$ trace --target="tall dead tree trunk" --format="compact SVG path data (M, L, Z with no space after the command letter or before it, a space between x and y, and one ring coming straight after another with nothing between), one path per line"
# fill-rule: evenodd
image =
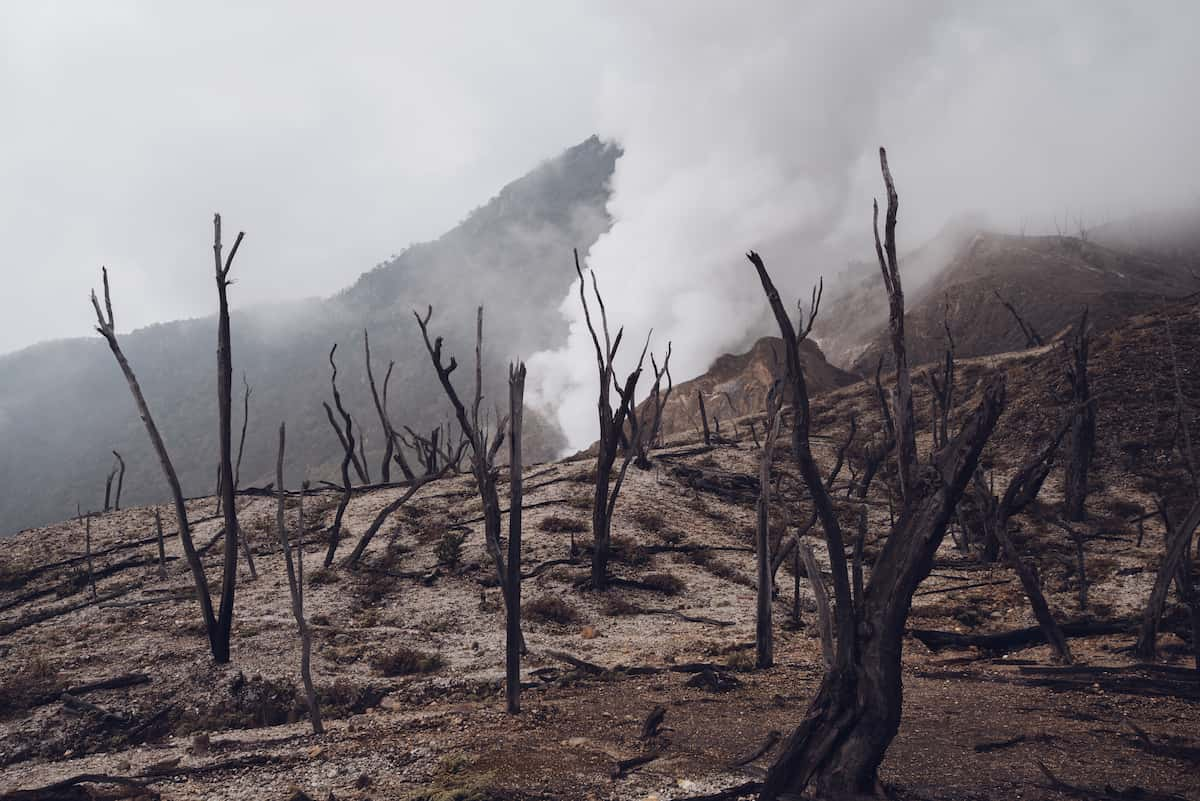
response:
M886 240L881 246L876 233L877 252L889 297L893 353L897 369L894 399L898 469L904 491L904 507L869 577L859 610L854 609L841 525L810 449L810 413L806 384L799 356L799 341L810 329L819 299L815 290L809 322L799 337L759 255L747 254L757 271L786 345L786 373L796 413L791 448L824 529L834 587L837 642L833 668L828 671L802 723L791 734L765 780L760 799L774 801L784 794L798 795L812 783L820 795L837 796L872 793L876 787L878 767L899 726L902 706L901 657L905 623L917 585L927 576L961 494L976 469L980 455L1003 409L1005 393L1002 377L985 387L980 402L959 433L923 467L916 459L911 388L903 325L904 310L894 238L898 202L884 151L880 150L881 168L888 193Z
M240 486L240 470L248 426L249 412L249 402L252 392L252 388L248 383L245 373L243 373L243 383L244 387L243 404L243 416L236 461L234 469L234 485L235 492Z
M782 399L781 384L777 381L769 389L767 403L767 426L760 455L759 478L759 496L757 502L756 558L757 562L756 645L756 664L761 670L773 666L773 636L772 615L773 575L771 567L769 510L770 505L771 470L775 445L781 425L782 415Z
M119 469L117 479L117 485L114 503L114 509L119 511L124 478L126 467L125 461L119 452L113 450L112 452L119 465Z
M232 626L238 556L237 551L240 532L234 499L235 485L232 456L232 361L230 324L227 294L229 270L245 233L239 232L226 260L222 261L221 216L216 214L213 221L215 277L218 293L218 343L217 356L220 460L222 483L222 498L225 528L225 545L221 600L216 624L224 647L214 656L218 663L229 662L229 639Z
M1014 319L1021 331L1025 339L1025 346L1027 349L1036 347L1040 347L1044 345L1044 341L1031 324L1027 324L1018 312L1013 304L1000 295L998 291L993 288L993 293Z
M91 596L94 601L97 595L91 545L91 527L90 522L92 514L89 510L85 518L85 552L88 569L88 574Z
M522 648L522 638L520 622L521 598L521 556L523 491L522 476L522 441L523 401L526 370L524 362L509 366L509 465L510 477L508 557L507 566L506 641L506 692L507 712L514 713L520 712L520 660Z
M447 365L442 362L442 337L431 342L427 327L433 311L430 305L424 318L414 312L425 344L442 387L453 407L461 429L469 442L471 451L471 470L483 505L485 546L494 564L499 585L507 607L511 598L508 576L501 547L501 513L497 487L498 469L495 465L495 457L504 440L507 417L498 419L493 438L481 422L479 413L482 400L482 364L483 306L477 309L475 361L475 383L473 401L469 413L454 387L450 375L457 367L456 359L452 355Z
M593 293L599 307L604 344L603 348L591 317L586 295L586 284L576 249L574 253L574 264L580 283L580 297L587 326L593 342L599 379L598 408L600 437L598 446L592 520L593 548L591 571L591 583L594 590L605 590L608 585L608 566L611 544L611 520L629 463L635 454L634 449L627 447L614 484L610 487L627 417L634 406L634 395L649 344L649 336L635 368L622 385L617 382L614 370L614 360L623 337L623 327L618 330L615 339L610 338L606 312L595 274L591 272ZM613 410L610 389L617 389L618 407Z
M158 575L160 580L166 580L167 574L165 564L165 545L160 512L155 508L155 526L157 539L158 553Z
M334 358L337 346L336 342L332 347L328 357L331 367L331 381L333 400L342 419L343 429L334 418L333 410L326 401L322 403L330 424L334 429L343 448L343 457L340 468L343 485L343 492L336 511L334 522L330 529L328 537L328 546L324 562L325 567L332 565L340 540L343 517L351 496L351 481L349 471L350 464L355 461L355 440L353 432L353 420L342 404L341 397L336 385L337 367Z
M322 734L324 730L315 689L311 678L311 634L303 611L304 599L303 570L304 553L303 546L303 492L301 492L298 531L297 565L293 565L292 547L288 537L285 522L285 497L283 468L285 447L285 424L281 422L279 430L279 443L276 470L277 502L276 523L282 551L284 555L292 612L296 621L301 644L301 675L306 697L312 729L315 734Z
M176 515L179 535L186 559L191 569L203 620L214 659L220 661L223 654L227 660L228 650L228 631L218 630L204 568L193 543L182 489L160 433L154 421L138 381L117 340L106 268L101 268L104 294L104 307L103 312L94 290L91 294L91 302L97 318L97 330L106 340L125 378L155 451L171 494Z
M1086 518L1085 504L1088 491L1088 473L1095 445L1095 408L1091 401L1087 369L1089 345L1088 312L1085 307L1078 324L1064 346L1066 353L1066 375L1071 387L1072 399L1077 408L1071 427L1070 449L1064 480L1064 510L1067 521L1078 522Z

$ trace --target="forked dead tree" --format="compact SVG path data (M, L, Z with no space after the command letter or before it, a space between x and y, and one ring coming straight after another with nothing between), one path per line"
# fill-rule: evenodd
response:
M1052 468L1057 450L1076 417L1073 413L1067 421L1014 475L1002 497L998 499L984 480L982 470L977 470L974 477L976 498L983 500L983 517L985 542L997 541L1007 562L1019 578L1037 621L1053 651L1056 660L1064 664L1071 664L1073 659L1067 640L1057 622L1041 588L1041 584L1033 566L1025 562L1008 532L1009 521L1035 500Z
M219 663L228 662L232 614L232 589L228 596L229 610L222 609L219 618L214 612L204 568L193 542L182 489L160 433L154 421L139 383L120 346L116 334L107 271L102 269L104 296L103 310L94 290L90 296L97 320L97 330L106 340L125 378L158 458L170 491L176 515L179 535L186 559L192 572L202 616L214 660ZM232 262L242 238L240 234L226 262L226 271ZM227 529L226 551L236 553L236 545ZM220 230L216 228L215 235L218 245L214 250L219 254ZM227 594L222 593L222 606L226 603Z
M291 544L288 537L285 521L285 498L283 466L285 449L285 424L281 422L279 430L279 441L276 471L277 501L276 523L281 547L284 557L292 609L301 642L301 676L305 691L313 733L322 734L324 730L315 689L311 678L311 635L304 613L304 578L303 574L304 550L303 490L299 496L299 502L296 556L294 565Z
M984 388L980 403L957 434L923 466L916 457L910 377L904 333L904 305L894 242L898 200L884 151L880 149L880 162L889 199L883 244L876 233L878 258L888 294L893 353L897 372L893 403L903 507L871 572L858 605L854 602L845 551L845 539L830 496L811 451L809 399L799 354L797 332L759 255L747 254L756 269L783 337L786 353L786 377L795 408L791 450L824 530L834 586L836 645L833 668L828 671L803 721L793 732L767 774L760 798L773 801L786 794L799 795L812 783L820 795L839 796L874 793L878 767L900 724L902 701L900 658L907 615L917 586L926 577L964 487L968 484L1004 405L1004 382L999 378Z
M343 490L328 537L328 546L324 562L325 567L332 565L340 541L342 520L350 499L352 490L349 469L350 465L357 461L352 418L343 406L336 382L338 369L334 358L337 347L336 342L332 347L328 357L331 367L331 382L333 399L342 422L338 423L328 402L322 402L330 424L334 429L343 448L343 456L340 467Z
M510 599L509 580L501 547L501 512L497 487L498 469L495 465L495 457L505 438L506 417L498 420L493 437L479 417L482 400L482 379L483 306L477 309L474 387L472 405L469 411L460 398L451 380L451 374L457 367L457 360L452 356L444 365L442 351L443 341L440 336L431 342L427 327L433 311L430 305L424 318L414 311L426 347L440 382L453 407L460 427L470 445L471 457L471 470L483 505L485 546L495 566L499 585L507 607Z
M652 467L648 453L658 440L661 429L663 411L673 390L673 383L669 368L672 344L668 342L666 353L661 369L657 363L654 354L650 354L655 380L649 395L649 403L646 414L652 415L651 420L639 419L634 408L629 409L629 417L631 432L631 440L636 451L634 466L646 471ZM661 387L663 375L667 377L667 387L664 393Z
M617 457L620 450L626 419L634 405L634 396L649 343L648 337L635 368L628 376L623 385L618 383L614 369L614 361L623 337L623 328L619 329L615 338L610 338L606 312L594 272L591 273L593 293L599 306L604 343L602 347L591 317L586 295L586 283L576 249L574 253L575 268L580 282L580 297L587 326L593 342L599 379L598 406L600 435L597 454L592 526L593 544L591 583L594 590L605 590L608 584L608 566L611 544L611 520L629 463L635 454L633 448L627 448L614 483L610 486ZM617 408L613 410L611 394L613 388L618 394Z
M773 576L771 568L769 511L770 505L771 470L775 447L782 421L782 395L780 382L776 381L768 391L766 429L760 454L759 477L759 496L757 502L756 556L757 565L756 644L756 664L761 670L773 666L773 637L772 614Z
M1077 325L1064 344L1066 364L1066 376L1071 388L1071 398L1076 407L1075 415L1071 425L1069 456L1066 465L1064 481L1064 509L1066 520L1073 522L1085 520L1089 469L1095 446L1095 409L1090 391L1088 377L1088 359L1089 345L1088 312L1085 308Z
M508 713L520 712L520 660L523 643L520 622L521 598L521 554L523 487L522 480L522 441L523 403L526 368L523 362L509 366L509 467L510 475L508 559L507 563L506 634L506 704Z
M228 276L235 256L244 236L243 231L239 233L226 259L222 259L221 219L218 213L213 218L214 234L213 252L219 305L218 312L217 382L218 388L220 461L224 523L226 531L221 601L217 624L222 632L231 632L238 558L237 550L240 532L235 503L235 485L232 454L232 363L231 336L227 289L230 283ZM245 553L254 574L252 558L247 547Z
M373 372L368 330L364 329L363 334L365 362L369 385L376 410L379 417L385 440L385 450L381 465L381 482L390 483L390 470L393 459L400 468L405 480L411 481L415 478L404 454L405 448L392 424L387 409L388 386L395 366L395 361L389 361L383 383L382 398L377 388Z

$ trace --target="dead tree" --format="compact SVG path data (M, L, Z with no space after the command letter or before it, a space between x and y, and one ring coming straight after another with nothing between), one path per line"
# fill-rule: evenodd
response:
M90 522L92 514L90 510L85 517L85 552L88 569L88 574L91 596L94 601L97 597L97 594L91 544L91 527Z
M113 508L118 511L120 510L120 504L126 465L124 460L120 453L114 450L112 452L119 465L117 480L117 485Z
M1034 567L1023 560L1008 532L1008 524L1011 518L1025 509L1037 496L1052 468L1057 449L1071 426L1074 414L1014 475L1002 497L998 500L983 479L982 471L977 470L974 476L977 498L982 499L985 542L997 541L1009 565L1017 575L1037 620L1058 661L1064 664L1071 664L1073 659L1068 643L1042 591L1040 581Z
M222 260L221 219L219 214L214 214L214 241L213 248L218 301L218 337L217 362L219 421L219 440L224 522L226 530L221 602L218 618L218 628L225 632L231 631L238 559L237 550L240 532L235 505L235 487L232 456L232 359L230 322L227 296L228 276L233 260L244 236L240 231L226 260ZM253 573L253 563L247 547L245 552Z
M111 496L112 484L117 471L117 466L115 461L106 477L103 511L105 514L111 510Z
M165 546L162 526L161 515L157 507L155 510L155 522L158 552L158 575L160 580L165 580L167 576L165 564Z
M451 375L458 365L453 355L445 365L442 360L442 338L431 341L427 327L433 311L430 305L424 318L414 311L426 347L442 387L453 407L460 427L469 442L471 453L471 470L483 505L485 546L495 566L498 582L507 606L511 596L504 557L501 548L501 512L497 487L498 469L495 465L495 457L504 440L507 418L498 419L493 439L480 418L480 407L482 403L482 361L483 307L478 307L477 316L475 358L475 383L472 405L469 411L460 398L451 380Z
M576 249L574 253L575 267L580 283L580 297L587 326L593 342L599 379L598 406L600 436L597 455L592 527L593 543L591 583L594 590L605 590L608 584L608 565L611 543L611 520L629 463L635 454L633 448L627 448L614 484L610 487L627 416L634 405L634 396L649 342L648 336L635 369L628 376L623 385L618 383L614 369L614 360L623 337L623 327L618 330L615 339L610 338L606 312L595 275L591 272L593 293L599 307L604 344L603 348L591 318L586 295L586 284ZM611 396L612 388L619 394L617 408L613 410Z
M233 488L235 495L240 485L240 470L248 425L249 407L249 401L252 390L243 373L244 394L243 403L243 417L236 461L233 474ZM248 535L243 531L239 530L238 539L252 579L257 579L257 572Z
M356 462L355 443L352 418L344 407L336 384L337 368L334 357L337 347L336 342L332 347L328 357L331 368L331 380L333 400L342 421L341 425L335 420L333 411L328 402L322 402L330 425L334 429L343 448L343 456L340 467L343 490L328 537L328 546L324 562L325 567L332 565L340 540L342 520L351 496L351 481L349 470L351 463Z
M214 660L219 663L229 662L229 629L220 626L214 613L205 571L193 543L182 489L166 448L135 375L120 347L117 339L106 268L101 268L104 293L104 307L102 311L95 292L91 292L91 302L97 318L97 330L106 340L124 376L156 453L171 493L176 514L179 535L186 559L192 572L203 619Z
M669 368L672 344L668 342L666 353L661 369L657 364L654 354L650 354L655 380L650 392L647 414L653 415L648 424L644 417L640 421L634 408L629 409L629 418L631 429L631 439L636 450L634 465L640 469L647 470L652 467L649 457L649 450L658 440L661 429L663 411L673 389L673 383ZM667 379L667 387L665 393L660 389L664 374Z
M993 289L993 293L997 299L1006 309L1014 319L1026 340L1025 345L1027 349L1044 346L1044 342L1042 338L1030 323L1029 325L1020 315L1013 304L1000 295L998 290Z
M700 416L703 428L703 441L706 446L711 446L711 434L708 421L704 399L702 391L697 390L697 397Z
M789 314L757 253L748 254L758 273L786 346L786 378L795 409L791 451L823 526L833 578L836 640L834 664L826 675L801 724L791 734L765 778L760 799L774 801L784 794L799 795L812 783L818 794L833 796L874 793L879 766L900 725L902 701L901 657L905 623L915 589L929 572L948 523L1003 409L1005 392L1002 376L983 389L980 402L956 436L923 467L916 458L911 387L903 323L904 308L894 239L898 199L882 148L879 159L889 199L883 245L876 231L877 253L889 298L890 329L897 375L893 399L898 469L903 489L903 508L872 570L858 610L853 603L841 524L810 448L810 404L799 354L799 339Z
M303 537L304 528L303 515L303 491L300 495L300 506L298 526L298 539L295 566L285 523L285 497L283 465L285 449L285 424L281 422L279 430L279 443L276 470L277 502L276 522L281 549L284 554L292 611L296 621L301 642L301 676L305 691L312 729L315 734L322 734L324 730L315 689L311 677L311 635L304 614L303 564L304 560Z
M234 469L234 486L235 492L240 486L240 470L247 431L249 415L249 402L252 392L252 388L248 383L245 373L243 373L243 383L244 387L243 404L243 417L236 462Z
M522 440L523 402L526 367L522 361L515 365L509 364L509 463L510 478L508 559L507 564L506 633L506 692L507 712L514 713L520 712L520 660L522 648L522 638L520 622L521 594L521 556L523 491L522 476Z
M1069 459L1066 464L1064 482L1064 511L1067 521L1078 522L1084 520L1086 513L1085 505L1088 489L1089 468L1095 446L1095 409L1091 399L1088 377L1088 312L1085 308L1075 329L1064 345L1066 360L1066 376L1071 388L1071 397L1076 409L1071 428Z
M771 469L775 445L782 422L782 395L780 382L776 381L769 390L767 401L767 425L760 454L759 477L759 496L757 502L756 556L757 560L756 649L756 664L761 670L773 666L773 638L772 615L773 577L771 568L769 511L770 506Z
M398 436L388 415L386 403L389 382L395 365L395 361L389 361L383 384L382 400L378 391L373 373L368 331L364 328L363 335L365 361L369 385L376 410L379 417L385 440L385 450L381 464L381 482L390 483L390 469L393 458L404 475L405 480L412 481L414 477L405 457L403 444L398 441Z
M798 552L803 562L805 571L814 595L817 612L818 628L822 651L823 662L827 671L834 666L835 655L830 604L821 571L811 547L807 542L798 546Z
M368 483L367 474L358 454L355 449L355 440L351 433L352 429L352 421L350 415L345 411L336 382L338 370L334 361L334 354L338 346L335 342L331 349L328 359L331 365L331 386L333 399L339 414L343 419L344 428L336 422L330 409L326 403L327 417L339 440L344 452L348 457L360 482L364 484ZM344 485L349 485L344 481Z

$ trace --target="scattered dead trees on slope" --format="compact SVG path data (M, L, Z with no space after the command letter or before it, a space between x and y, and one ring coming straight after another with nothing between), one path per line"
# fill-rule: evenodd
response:
M372 367L372 362L368 332L364 328L363 335L365 362L369 385L375 407L379 417L385 441L385 450L381 463L381 481L385 484L390 483L390 472L393 459L407 481L412 481L415 477L405 457L404 447L395 428L392 423L387 408L388 388L395 365L395 361L389 361L383 382L382 397L378 391Z
M226 527L226 556L220 614L215 614L204 568L193 542L182 489L176 472L138 381L118 342L106 269L102 269L104 300L103 308L93 290L91 300L97 319L97 330L105 339L125 378L155 451L172 496L180 540L193 577L203 620L214 660L219 663L228 662L235 577L231 574L236 572L236 527ZM240 232L235 244L222 265L219 219L218 215L214 220L214 252L219 293L225 312L225 330L224 337L228 337L228 315L224 301L225 281L243 236ZM226 347L218 359L221 364L227 361L229 352Z
M814 785L818 793L834 796L872 793L876 787L878 767L900 724L902 700L900 660L906 619L916 587L928 574L948 523L1003 409L1006 389L1001 378L985 387L978 405L957 434L923 466L917 458L910 378L904 333L904 306L895 245L895 229L898 200L884 151L880 149L880 162L888 197L884 243L880 244L876 228L877 253L889 298L889 323L897 373L892 402L903 507L856 604L845 554L845 539L831 497L811 451L809 398L799 353L797 332L760 256L749 253L786 344L786 377L795 407L791 450L824 529L834 587L836 643L833 667L828 671L803 721L793 732L767 774L760 798L771 801Z
M652 466L649 457L650 448L658 442L661 427L663 411L673 390L673 383L669 367L671 352L671 345L669 341L661 369L653 353L649 354L655 379L650 391L648 408L640 420L634 407L629 409L630 437L635 452L634 465L640 469L647 470ZM662 379L665 374L667 381L666 392L662 391ZM653 415L649 421L644 420L646 415Z
M649 336L634 369L621 384L616 376L614 362L623 338L624 327L618 329L615 339L610 336L606 311L594 271L590 273L593 291L600 313L601 330L604 340L603 347L593 321L587 299L587 285L576 249L573 262L579 279L580 297L588 330L593 342L599 381L598 393L599 438L596 464L592 521L593 545L591 569L591 587L596 590L605 590L609 582L608 570L611 548L611 521L629 464L635 455L635 448L626 447L614 480L614 470L625 434L626 421L634 407L634 397L649 344ZM615 388L617 395L617 408L613 409L612 392Z

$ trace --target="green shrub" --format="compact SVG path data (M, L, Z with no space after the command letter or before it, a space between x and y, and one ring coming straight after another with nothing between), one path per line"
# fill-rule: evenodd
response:
M462 561L462 547L466 537L465 531L447 529L437 545L435 551L435 555L438 564L451 569L456 568Z

